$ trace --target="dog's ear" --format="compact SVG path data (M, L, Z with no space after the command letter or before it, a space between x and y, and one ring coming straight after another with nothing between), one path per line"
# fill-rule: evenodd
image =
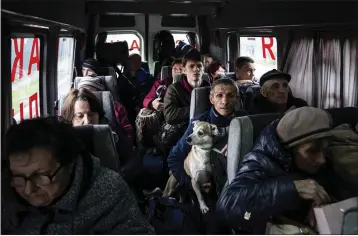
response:
M219 135L219 131L216 125L211 124L211 130L212 134L216 136Z
M196 120L192 122L193 126L196 126L197 123L201 121L198 120Z

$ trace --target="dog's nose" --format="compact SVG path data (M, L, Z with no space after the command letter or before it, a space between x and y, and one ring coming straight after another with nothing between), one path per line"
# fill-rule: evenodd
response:
M192 138L191 137L187 137L186 140L189 144L192 140Z

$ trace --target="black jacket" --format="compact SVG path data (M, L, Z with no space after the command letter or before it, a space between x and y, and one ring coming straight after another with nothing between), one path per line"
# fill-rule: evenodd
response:
M251 152L245 156L241 164L233 182L224 189L217 203L217 210L225 222L229 223L231 227L259 234L264 233L266 223L271 217L280 215L287 211L296 212L302 210L303 206L296 189L293 180L300 179L298 175L293 173L290 153L284 151L277 138L276 129L277 122L265 128ZM250 217L247 221L244 217L246 212L251 213ZM305 210L304 214L309 212Z
M251 102L250 107L248 112L253 115L254 114L273 113L277 113L275 106L264 97L260 94L253 98ZM287 111L290 107L294 106L297 108L301 107L308 106L307 102L305 100L298 98L293 97L290 93L288 96L287 105L286 104Z

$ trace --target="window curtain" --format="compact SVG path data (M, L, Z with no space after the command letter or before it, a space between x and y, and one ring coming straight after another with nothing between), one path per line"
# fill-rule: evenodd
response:
M340 97L341 81L340 75L341 69L341 54L340 39L337 37L334 38L318 35L317 40L317 44L315 49L314 72L314 77L316 78L317 88L317 107L327 109L325 108L341 107L341 95Z
M345 107L352 106L358 107L358 39L354 37L344 40L343 51L343 103Z
M358 36L347 31L341 32L332 31L330 32L316 32L315 34L302 36L302 32L298 33L292 34L288 52L283 63L283 71L292 75L290 86L294 96L306 100L309 105L321 108L330 108L339 107L358 106Z
M313 38L303 37L302 38L298 38L292 41L286 60L283 71L290 74L292 77L289 85L291 89L294 96L300 98L304 99L309 105L313 106L313 64L312 64L314 53L314 42Z

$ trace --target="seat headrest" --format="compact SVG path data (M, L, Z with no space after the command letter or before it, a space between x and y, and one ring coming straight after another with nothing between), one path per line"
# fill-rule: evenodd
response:
M149 75L150 73L149 65L147 61L143 61L141 66Z
M209 97L210 93L211 87L199 87L201 88L197 88L193 89L191 96L190 113L190 120L197 116L202 114L210 109L211 105Z
M154 73L153 74L154 78L157 78L158 73L162 72L161 71L161 65L159 61L155 61L154 64Z
M163 66L161 70L161 80L163 80L171 75L171 73L172 67L170 66Z
M358 121L358 108L356 107L345 107L343 108L334 108L326 109L326 111L330 114L332 119L332 123L333 127L335 127L342 124L349 124L353 127L355 127L357 125Z
M105 87L106 87L105 91L110 91L115 101L120 101L119 98L117 81L116 76L114 77L111 75L107 75L109 76L99 76L95 78L100 78L105 83ZM78 85L83 78L89 78L87 77L76 77L74 81L74 88L78 89ZM108 68L113 70L114 74L115 72L113 68L114 67L108 67ZM91 76L90 78L92 78Z
M104 166L117 172L120 170L120 165L112 130L110 128L108 125L85 125L83 126L78 126L74 127L77 133L77 134L84 144L87 150L93 155L100 159L100 163Z

